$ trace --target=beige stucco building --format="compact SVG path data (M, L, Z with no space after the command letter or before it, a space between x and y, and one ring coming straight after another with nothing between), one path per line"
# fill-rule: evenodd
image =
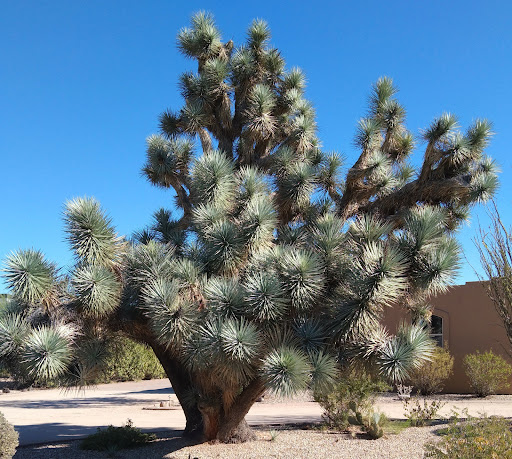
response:
M469 382L465 374L463 363L464 356L478 350L483 352L489 350L500 355L512 364L512 349L504 328L492 302L486 292L484 284L480 282L471 282L450 288L448 292L432 298L430 302L434 307L432 326L432 337L440 343L447 345L450 352L454 357L453 376L446 382L444 392L449 393L471 393ZM406 314L403 309L396 307L387 309L384 323L393 332L400 321L404 319ZM505 393L512 394L512 376L510 380L511 386Z

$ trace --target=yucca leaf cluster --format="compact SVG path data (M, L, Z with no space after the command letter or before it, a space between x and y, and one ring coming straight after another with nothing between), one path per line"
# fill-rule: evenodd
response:
M341 154L323 151L319 140L313 105L305 96L306 78L299 68L288 69L280 52L270 44L270 28L260 19L250 24L245 45L224 42L211 14L199 13L178 35L178 49L197 63L197 70L186 72L179 78L184 107L165 111L160 118L160 134L149 136L143 173L151 184L170 189L175 198L175 208L157 210L153 223L129 240L118 236L108 216L93 198L80 198L67 202L64 217L67 237L77 261L71 273L61 273L37 251L17 251L8 258L4 273L13 295L12 304L0 319L0 358L25 365L28 374L42 379L61 375L82 383L102 362L101 348L118 332L150 345L163 364L185 409L228 416L234 407L253 402L265 389L289 396L308 387L324 391L336 381L342 361L363 359L392 381L400 381L432 354L433 345L424 326L429 314L428 297L447 288L457 272L459 249L453 235L473 204L491 197L497 185L495 164L483 154L492 132L488 121L477 121L462 135L453 115L442 115L421 134L426 147L423 165L416 171L407 162L419 139L405 128L406 111L396 97L397 91L390 78L380 78L373 87L367 115L358 123L355 141L360 156L344 174ZM402 325L394 336L380 325L386 307L404 307L411 310L418 323Z

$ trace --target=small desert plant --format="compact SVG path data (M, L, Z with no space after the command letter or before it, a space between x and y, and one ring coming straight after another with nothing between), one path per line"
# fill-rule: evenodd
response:
M505 361L501 356L494 354L491 350L484 353L478 351L474 354L467 354L464 359L464 364L470 384L476 395L483 397L493 394L500 390L506 389L510 386L508 379L512 373L512 366Z
M383 436L384 432L383 427L387 421L387 417L383 413L375 412L363 423L363 428L368 435L369 435L371 439L377 439Z
M376 412L367 412L366 414L360 411L353 400L350 404L350 408L354 414L354 415L348 417L349 424L358 425L368 434L371 439L377 439L383 436L383 426L387 420L386 416L382 413Z
M413 386L409 386L400 384L397 385L397 390L398 398L401 399L409 399L413 388Z
M97 432L85 438L80 445L81 449L88 450L107 451L112 452L112 451L143 446L156 439L156 435L142 433L139 429L134 427L132 421L128 420L124 426L120 427L108 426L105 430L98 428Z
M448 379L453 372L454 359L446 348L437 347L430 361L425 362L421 367L412 371L410 375L410 384L416 388L421 395L428 395L438 393L443 390L445 381Z
M343 375L330 391L326 392L316 392L314 395L315 399L321 406L324 410L323 417L327 424L331 427L342 430L346 429L351 423L349 419L355 412L359 412L366 417L373 413L373 407L376 393L383 391L388 390L389 386L381 380L376 378L364 370L352 368L346 371Z
M18 438L18 434L15 430L13 426L6 420L2 413L0 413L0 459L11 459L14 455L17 447L19 443Z
M412 427L420 427L424 426L436 417L437 413L444 405L444 403L438 400L434 400L429 403L425 398L423 401L423 406L417 398L412 399L407 399L403 401L404 405L405 415Z
M270 441L273 442L275 441L280 434L280 432L279 431L275 429L271 429L269 432L270 436Z
M438 459L464 458L481 459L512 459L512 434L510 421L500 417L488 417L476 418L468 417L467 421L462 421L457 414L452 420L448 428L444 429L440 432L443 437L441 441L428 443L426 446L426 457Z

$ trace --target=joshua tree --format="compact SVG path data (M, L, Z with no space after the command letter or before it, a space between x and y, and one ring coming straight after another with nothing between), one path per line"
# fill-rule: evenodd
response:
M336 378L340 361L365 358L387 377L398 382L430 356L432 345L421 326L404 325L392 336L379 323L384 309L395 304L426 313L425 297L447 288L457 268L458 247L452 235L472 204L487 199L498 185L493 162L482 155L491 133L487 121L476 121L463 135L457 131L455 116L443 114L421 134L426 146L423 164L417 172L406 162L415 145L414 137L404 126L405 111L396 98L396 90L389 78L378 79L371 92L368 115L359 122L355 139L361 155L342 179L340 155L323 151L317 137L314 108L305 97L305 77L299 69L286 70L281 52L269 45L270 32L266 23L256 19L248 29L246 44L236 49L231 41L224 43L211 15L200 13L192 17L192 26L178 32L178 48L197 63L197 72L185 72L179 81L185 105L178 111L165 111L160 118L160 134L148 138L144 174L153 185L174 190L176 211L158 210L153 224L130 241L118 236L111 222L95 199L79 198L67 203L64 217L67 237L77 259L71 273L62 273L39 252L32 250L14 252L7 260L4 274L14 297L0 321L0 356L27 379L59 377L71 384L87 384L100 366L108 341L121 333L151 346L164 367L187 418L186 433L224 441L242 441L252 436L243 418L256 399L267 390L290 395L309 386L322 391ZM201 149L193 146L198 137Z

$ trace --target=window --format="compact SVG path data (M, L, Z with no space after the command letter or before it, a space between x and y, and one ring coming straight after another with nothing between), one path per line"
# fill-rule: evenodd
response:
M438 346L443 347L443 320L441 316L432 315L430 327L430 337L436 342Z

